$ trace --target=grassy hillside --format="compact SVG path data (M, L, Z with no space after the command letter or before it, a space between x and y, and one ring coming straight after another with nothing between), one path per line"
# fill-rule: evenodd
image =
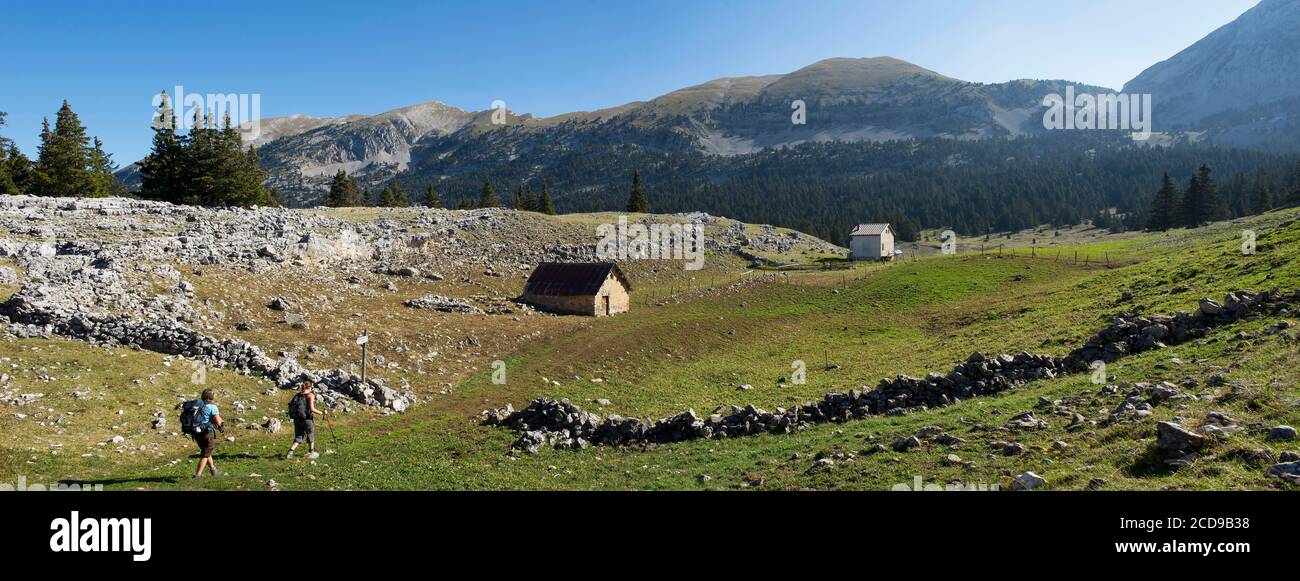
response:
M1263 473L1282 451L1300 449L1300 443L1267 441L1256 428L1300 424L1300 357L1291 332L1264 332L1278 320L1262 319L1215 329L1206 339L1123 359L1108 369L1115 383L1171 381L1199 398L1155 407L1152 417L1132 424L1096 425L1070 432L1043 397L1098 421L1119 401L1101 396L1086 374L1036 382L1001 395L910 415L815 426L790 435L769 435L633 448L546 449L535 455L510 451L515 432L477 424L477 412L510 402L518 409L537 396L564 397L595 413L659 417L692 408L703 415L728 404L775 407L814 399L829 391L870 388L883 376L945 371L974 351L1065 354L1124 310L1154 313L1193 310L1198 297L1221 297L1227 290L1300 287L1300 226L1294 209L1190 231L1086 239L1031 259L1027 250L926 257L888 265L852 265L846 269L748 273L729 263L721 282L691 287L681 279L654 279L637 293L672 287L677 295L664 301L635 297L633 312L609 319L498 317L384 315L381 306L357 298L335 306L339 320L362 310L409 352L441 351L404 378L429 401L402 415L360 411L334 419L335 434L319 426L324 455L316 461L280 458L290 436L235 428L218 448L217 462L226 476L191 481L193 443L169 433L177 422L169 404L194 391L188 362L145 352L100 349L64 340L0 341L0 362L13 367L0 389L8 402L24 393L44 393L29 404L0 406L0 481L91 481L113 488L266 489L271 479L282 489L889 489L897 484L957 482L1009 486L1011 476L1029 469L1047 478L1046 489L1272 489L1287 486ZM1210 410L1224 412L1248 429L1216 442L1188 467L1169 468L1146 453L1157 421L1175 419L1196 429ZM282 414L289 394L264 395L259 380L212 369L206 382L219 388L223 415L244 425ZM932 425L966 441L957 448L933 444L906 453L888 449L892 440ZM351 322L311 341L327 345L333 364L346 361ZM1050 424L1043 430L1016 432L1002 428L1009 418L1031 409ZM426 342L461 340L476 337L472 357ZM1258 233L1257 254L1242 255L1239 238L1243 228ZM487 365L496 358L507 363L507 382L494 385ZM266 331L273 348L288 348L306 339ZM210 293L240 293L236 280L212 279ZM1024 454L1004 456L994 442L1020 442ZM160 433L147 423L152 411L161 411L169 425ZM789 381L796 361L806 364L807 383ZM375 301L391 302L426 290L414 287ZM815 459L832 458L830 470L814 470ZM397 366L417 365L397 353Z

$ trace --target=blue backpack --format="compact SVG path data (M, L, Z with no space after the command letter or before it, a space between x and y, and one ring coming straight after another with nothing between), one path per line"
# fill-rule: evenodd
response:
M208 427L207 422L202 419L204 407L207 403L200 399L185 402L182 406L180 418L181 429L184 434L191 435L197 435L206 431Z

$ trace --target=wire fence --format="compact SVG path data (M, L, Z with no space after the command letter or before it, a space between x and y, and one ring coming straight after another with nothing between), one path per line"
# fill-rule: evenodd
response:
M788 270L761 270L753 269L740 273L717 273L703 274L645 288L633 293L629 298L629 306L648 306L702 292L726 290L741 284L793 285L792 275L817 274L824 276L836 270L844 270L837 286L846 287L865 279L879 268L853 268L860 262L846 261L826 261L814 267L805 267ZM892 260L879 263L882 267L928 259L953 258L993 258L1038 260L1092 267L1110 268L1118 265L1123 257L1107 250L1083 250L1072 248L1007 247L1003 244L991 245L968 245L952 254L930 252L922 253L905 249Z

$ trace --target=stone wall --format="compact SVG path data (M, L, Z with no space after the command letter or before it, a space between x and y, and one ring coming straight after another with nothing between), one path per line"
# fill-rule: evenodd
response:
M788 433L810 424L848 421L875 415L901 415L959 402L974 397L993 395L1036 380L1054 378L1067 373L1088 371L1093 361L1113 362L1119 357L1203 337L1210 328L1250 318L1292 311L1294 303L1300 302L1300 291L1285 293L1275 290L1266 292L1240 291L1229 293L1222 303L1202 298L1195 313L1145 316L1123 314L1065 357L1028 354L987 356L976 352L946 374L932 373L923 378L904 376L882 379L875 389L828 393L819 401L768 411L751 405L744 407L732 406L730 413L699 417L692 409L657 421L611 415L603 419L565 400L538 398L518 412L510 405L481 414L485 424L507 426L523 433L513 446L535 453L548 444L560 448L583 448L589 445L624 445L672 442L705 438L726 438L762 433Z

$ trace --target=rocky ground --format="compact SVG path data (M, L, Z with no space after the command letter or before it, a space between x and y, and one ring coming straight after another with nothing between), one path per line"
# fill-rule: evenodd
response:
M299 342L282 349L275 333L321 331L342 317L337 307L439 283L439 293L422 293L400 304L411 311L511 317L542 315L512 300L537 262L595 260L595 230L584 222L498 209L463 211L417 209L355 210L219 209L181 206L123 198L71 199L4 196L0 202L0 284L17 289L0 308L7 333L17 337L61 337L159 352L266 377L283 389L310 377L324 388L324 400L331 405L367 404L401 412L420 399L407 381L391 386L372 376L362 382L355 367L311 368L312 362L336 362L325 345ZM703 213L671 217L653 216L642 218L706 224L706 247L727 264L761 260L758 255L807 253L842 254L844 250L802 234L766 227L752 236L753 226ZM459 326L438 337L453 348L479 347L480 339ZM643 283L669 268L659 264L626 266ZM447 358L428 349L417 363L438 364ZM392 364L379 354L373 364L381 369Z

